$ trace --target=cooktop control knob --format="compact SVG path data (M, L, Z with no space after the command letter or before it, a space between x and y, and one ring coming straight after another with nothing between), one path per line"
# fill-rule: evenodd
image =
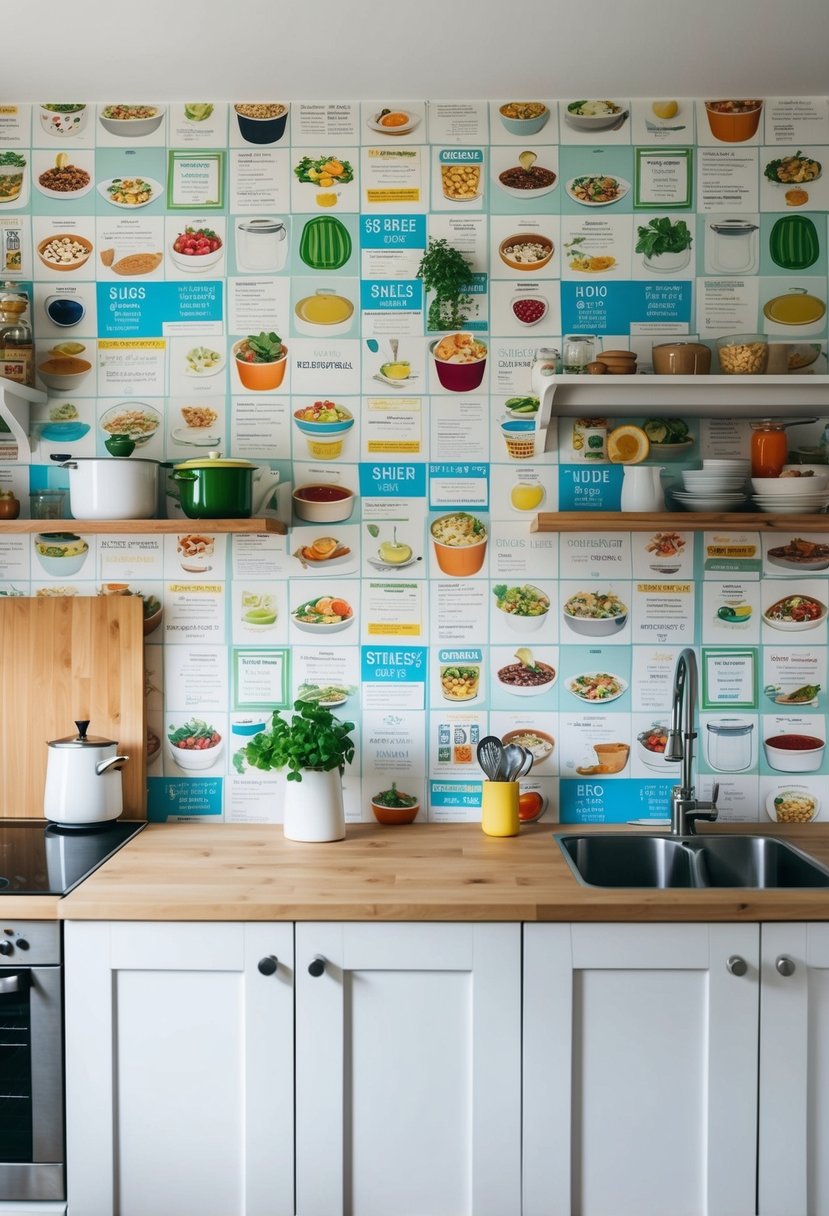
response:
M20 950L27 951L30 947L29 941L24 938L18 938L16 941L17 948Z
M0 943L0 955L8 956L12 954L14 948L11 942L3 940Z

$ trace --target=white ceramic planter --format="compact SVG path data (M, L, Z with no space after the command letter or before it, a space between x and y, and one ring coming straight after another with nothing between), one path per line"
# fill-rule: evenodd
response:
M285 838L303 842L325 842L341 840L345 838L345 826L341 774L335 769L330 771L302 770L302 782L285 781L284 815L283 832Z

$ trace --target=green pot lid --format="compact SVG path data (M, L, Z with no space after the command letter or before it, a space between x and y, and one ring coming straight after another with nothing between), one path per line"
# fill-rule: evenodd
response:
M190 459L174 466L176 470L189 469L228 468L254 469L258 466L245 460L228 458L223 459L219 452L210 452L207 457Z

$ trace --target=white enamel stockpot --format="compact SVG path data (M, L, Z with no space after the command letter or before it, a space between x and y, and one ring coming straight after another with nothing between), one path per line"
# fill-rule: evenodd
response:
M133 457L83 457L68 460L60 465L69 471L70 510L74 519L154 519L157 507L158 461Z
M48 742L48 755L44 799L44 814L47 819L62 825L83 825L100 823L119 818L123 808L120 768L130 757L118 754L116 742L86 735L89 721L76 721L79 735Z

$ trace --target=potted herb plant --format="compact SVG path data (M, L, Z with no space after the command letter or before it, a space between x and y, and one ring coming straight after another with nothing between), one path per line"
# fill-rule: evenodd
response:
M283 382L287 361L287 348L276 332L262 332L257 335L249 335L234 345L233 349L238 376L243 386L254 391L268 391L278 388Z
M430 237L418 268L417 277L422 280L425 291L433 293L427 314L427 330L433 332L461 329L468 319L472 299L468 292L473 274L472 266L463 255L445 239L435 239Z
M253 768L264 770L286 770L283 832L286 838L306 842L340 841L346 836L342 792L342 773L355 755L355 744L349 733L354 729L354 723L340 720L326 707L306 701L296 701L290 719L274 711L270 729L254 736L242 750L243 759Z

